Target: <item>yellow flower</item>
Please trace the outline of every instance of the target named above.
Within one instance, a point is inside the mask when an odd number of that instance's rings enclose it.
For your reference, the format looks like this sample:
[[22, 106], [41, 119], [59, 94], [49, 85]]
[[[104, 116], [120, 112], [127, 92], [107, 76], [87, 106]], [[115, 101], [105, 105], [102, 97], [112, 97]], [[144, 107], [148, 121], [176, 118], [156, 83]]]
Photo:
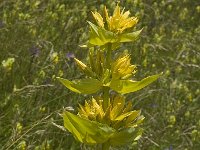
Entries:
[[22, 140], [24, 141], [21, 141], [17, 147], [18, 149], [22, 150], [26, 150], [27, 148], [27, 146], [26, 141]]
[[138, 21], [137, 17], [129, 17], [130, 13], [129, 11], [124, 12], [124, 8], [121, 13], [119, 5], [117, 5], [114, 11], [112, 16], [109, 16], [106, 6], [104, 10], [106, 23], [107, 27], [105, 27], [105, 23], [102, 16], [97, 12], [92, 13], [93, 16], [99, 26], [115, 33], [121, 33], [125, 30], [129, 28], [135, 27], [133, 26], [136, 25]]
[[136, 71], [136, 69], [135, 71], [136, 67], [135, 65], [131, 65], [130, 60], [131, 60], [130, 55], [126, 55], [128, 54], [124, 55], [123, 57], [123, 55], [118, 58], [112, 65], [111, 67], [112, 75], [113, 79], [117, 79], [121, 78], [122, 79], [126, 79], [133, 75]]
[[17, 132], [20, 133], [21, 133], [23, 127], [21, 123], [19, 122], [17, 122], [16, 127]]
[[174, 125], [176, 122], [176, 117], [174, 115], [170, 115], [168, 119], [168, 122], [172, 125]]
[[12, 68], [14, 61], [15, 63], [15, 58], [8, 58], [7, 60], [3, 60], [2, 63], [3, 68], [4, 68], [8, 71], [10, 71]]
[[125, 103], [125, 98], [119, 95], [115, 95], [111, 98], [110, 99], [110, 104], [107, 109], [104, 112], [102, 104], [103, 100], [101, 97], [96, 98], [95, 100], [93, 97], [91, 101], [85, 101], [85, 105], [83, 106], [79, 104], [78, 113], [79, 116], [86, 119], [94, 121], [97, 121], [101, 123], [105, 123], [114, 128], [117, 129], [129, 127], [135, 127], [143, 121], [144, 117], [142, 116], [140, 116], [140, 110], [136, 111], [137, 110], [132, 111], [132, 105], [130, 101], [126, 106]]
[[58, 63], [59, 59], [58, 53], [57, 52], [53, 52], [50, 56], [51, 61], [56, 64]]
[[92, 12], [92, 14], [98, 25], [103, 28], [104, 26], [104, 22], [102, 16], [97, 12]]

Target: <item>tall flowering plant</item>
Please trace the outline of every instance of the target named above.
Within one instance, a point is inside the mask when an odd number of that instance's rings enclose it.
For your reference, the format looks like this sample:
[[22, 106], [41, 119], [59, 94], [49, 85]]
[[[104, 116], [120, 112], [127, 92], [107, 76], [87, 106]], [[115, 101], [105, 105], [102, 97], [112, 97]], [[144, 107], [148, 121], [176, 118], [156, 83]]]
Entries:
[[125, 94], [137, 91], [145, 87], [156, 80], [157, 80], [160, 74], [150, 76], [138, 81], [132, 80], [131, 78], [136, 72], [136, 66], [130, 63], [131, 59], [130, 55], [126, 53], [122, 53], [115, 60], [112, 56], [113, 52], [120, 47], [121, 43], [128, 42], [134, 42], [142, 30], [132, 32], [133, 26], [134, 28], [138, 21], [137, 17], [129, 17], [130, 13], [129, 11], [125, 11], [120, 9], [119, 5], [117, 5], [111, 17], [105, 7], [103, 16], [96, 12], [91, 12], [97, 24], [88, 21], [90, 28], [89, 44], [90, 48], [88, 55], [88, 63], [86, 64], [75, 58], [74, 59], [81, 71], [85, 74], [85, 78], [71, 81], [58, 77], [58, 80], [69, 89], [74, 92], [82, 94], [91, 94], [96, 95], [91, 97], [91, 100], [86, 100], [84, 105], [79, 105], [77, 114], [74, 114], [68, 111], [64, 111], [62, 115], [64, 121], [64, 125], [67, 130], [72, 133], [75, 139], [83, 143], [91, 145], [100, 144], [101, 149], [106, 150], [113, 146], [122, 146], [140, 138], [142, 134], [142, 130], [140, 126], [144, 119], [140, 110], [133, 110], [131, 102], [125, 100]]

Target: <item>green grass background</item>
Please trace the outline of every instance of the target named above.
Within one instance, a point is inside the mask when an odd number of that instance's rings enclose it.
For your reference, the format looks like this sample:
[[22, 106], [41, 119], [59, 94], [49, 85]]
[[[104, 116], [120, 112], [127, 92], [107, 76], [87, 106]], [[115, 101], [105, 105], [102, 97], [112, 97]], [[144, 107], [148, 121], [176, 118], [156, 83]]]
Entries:
[[[0, 5], [0, 120], [0, 149], [29, 150], [68, 150], [85, 149], [85, 146], [75, 141], [71, 134], [55, 126], [55, 124], [59, 125], [63, 125], [63, 121], [59, 114], [67, 107], [76, 109], [77, 104], [81, 103], [85, 100], [86, 96], [73, 93], [60, 84], [54, 77], [61, 76], [68, 79], [80, 78], [82, 75], [70, 56], [74, 55], [79, 59], [85, 61], [88, 50], [78, 46], [87, 43], [89, 29], [86, 20], [94, 21], [90, 12], [97, 10], [101, 12], [105, 4], [111, 13], [115, 6], [116, 2], [112, 0], [1, 0]], [[200, 2], [196, 0], [121, 0], [120, 5], [140, 19], [136, 29], [144, 28], [143, 32], [140, 37], [136, 42], [123, 45], [116, 53], [128, 49], [131, 54], [132, 59], [132, 63], [137, 65], [138, 71], [136, 77], [139, 80], [147, 76], [163, 72], [163, 76], [157, 81], [144, 89], [134, 93], [127, 95], [127, 99], [132, 101], [135, 109], [142, 109], [142, 114], [146, 117], [143, 125], [144, 131], [143, 137], [137, 142], [120, 149], [158, 150], [198, 150], [200, 146], [200, 51]], [[11, 70], [7, 70], [1, 62], [9, 58], [16, 58]], [[53, 53], [58, 55], [54, 60], [52, 57]]]

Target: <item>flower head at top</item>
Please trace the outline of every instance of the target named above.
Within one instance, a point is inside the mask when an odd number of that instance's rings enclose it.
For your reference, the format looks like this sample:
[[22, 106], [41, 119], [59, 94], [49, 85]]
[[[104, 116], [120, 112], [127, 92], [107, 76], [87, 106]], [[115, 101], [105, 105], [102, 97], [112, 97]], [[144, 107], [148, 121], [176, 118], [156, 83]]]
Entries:
[[[127, 30], [126, 29], [134, 27], [137, 23], [138, 21], [137, 17], [129, 17], [130, 13], [129, 11], [124, 12], [124, 8], [121, 12], [119, 5], [117, 5], [114, 11], [112, 16], [109, 16], [106, 6], [104, 10], [105, 16], [103, 19], [103, 17], [97, 12], [92, 12], [92, 14], [96, 21], [98, 25], [99, 26], [108, 30], [115, 33], [121, 33], [125, 31], [123, 30]], [[104, 23], [104, 19], [105, 18], [106, 23], [105, 21]]]

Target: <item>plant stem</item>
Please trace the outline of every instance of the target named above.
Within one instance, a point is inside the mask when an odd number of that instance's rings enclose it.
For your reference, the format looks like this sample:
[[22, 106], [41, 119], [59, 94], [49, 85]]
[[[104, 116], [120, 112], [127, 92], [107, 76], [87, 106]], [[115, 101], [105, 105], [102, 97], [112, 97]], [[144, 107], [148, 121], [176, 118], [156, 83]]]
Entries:
[[[108, 107], [110, 103], [109, 94], [110, 87], [104, 86], [103, 89], [103, 108], [105, 112]], [[111, 57], [112, 47], [112, 43], [108, 43], [107, 47], [106, 56], [106, 68], [110, 70], [111, 68]]]
[[111, 68], [111, 59], [112, 47], [112, 43], [108, 43], [106, 55], [106, 63], [107, 67], [106, 65], [107, 69], [109, 69]]
[[109, 94], [109, 92], [110, 88], [105, 86], [103, 88], [103, 108], [105, 112], [108, 107], [110, 103]]

